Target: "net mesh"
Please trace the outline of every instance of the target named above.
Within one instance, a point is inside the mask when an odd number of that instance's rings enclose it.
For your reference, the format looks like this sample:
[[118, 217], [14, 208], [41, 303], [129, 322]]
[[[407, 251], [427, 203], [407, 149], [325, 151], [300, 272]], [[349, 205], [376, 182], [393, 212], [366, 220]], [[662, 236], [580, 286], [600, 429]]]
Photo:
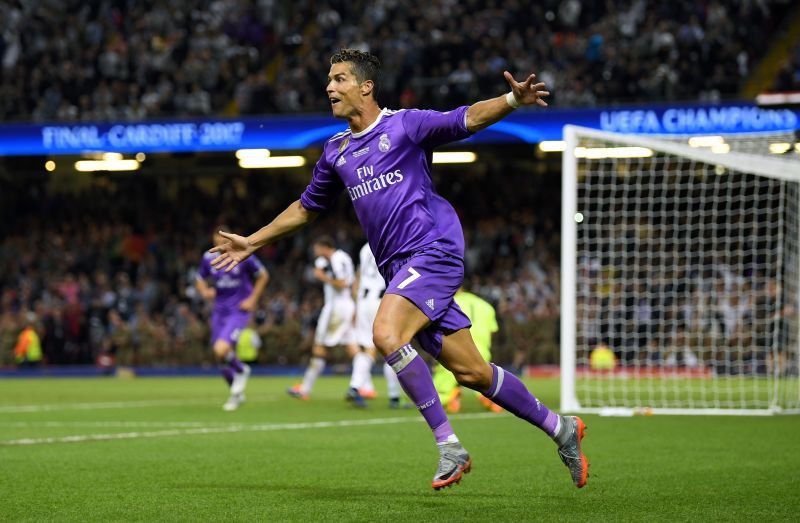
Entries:
[[[800, 159], [790, 134], [704, 138], [699, 140], [648, 140], [643, 150], [629, 138], [577, 134], [577, 214], [575, 325], [576, 368], [575, 393], [582, 408], [612, 407], [682, 409], [796, 409], [800, 407], [800, 383], [798, 379], [798, 286], [800, 258], [798, 248], [798, 187]], [[786, 176], [775, 178], [758, 172], [759, 164], [768, 162], [786, 169]], [[668, 152], [658, 149], [659, 143], [671, 145]], [[617, 154], [640, 157], [615, 158]], [[724, 160], [737, 155], [737, 162]]]

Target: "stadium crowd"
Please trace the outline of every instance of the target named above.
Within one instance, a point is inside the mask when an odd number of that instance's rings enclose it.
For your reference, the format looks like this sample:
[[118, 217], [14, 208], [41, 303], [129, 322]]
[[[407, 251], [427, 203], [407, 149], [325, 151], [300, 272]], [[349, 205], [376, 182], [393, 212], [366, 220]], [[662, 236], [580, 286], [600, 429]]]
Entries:
[[800, 44], [793, 49], [788, 58], [781, 68], [773, 87], [773, 91], [796, 92], [800, 91]]
[[[67, 191], [48, 179], [0, 181], [0, 250], [0, 366], [14, 364], [14, 345], [22, 329], [31, 323], [40, 337], [45, 360], [48, 364], [213, 365], [208, 328], [209, 308], [192, 285], [202, 254], [210, 245], [211, 232], [222, 223], [239, 232], [251, 231], [300, 193], [306, 182], [304, 175], [277, 174], [249, 176], [234, 172], [213, 179], [136, 177], [98, 177], [82, 186], [66, 185]], [[711, 363], [730, 372], [762, 372], [769, 365], [774, 336], [786, 347], [789, 325], [784, 318], [794, 318], [796, 305], [785, 295], [779, 307], [778, 285], [765, 273], [738, 273], [734, 265], [711, 263], [704, 256], [683, 259], [684, 263], [660, 274], [657, 253], [643, 254], [639, 236], [621, 235], [622, 244], [601, 249], [606, 256], [582, 258], [579, 265], [578, 336], [579, 358], [586, 358], [597, 345], [609, 345], [623, 364], [698, 367]], [[560, 279], [559, 268], [558, 175], [541, 175], [532, 185], [529, 171], [510, 164], [500, 166], [506, 183], [498, 184], [488, 163], [476, 163], [465, 171], [437, 169], [434, 176], [441, 193], [453, 202], [465, 226], [467, 288], [489, 300], [497, 309], [501, 328], [493, 351], [498, 362], [517, 365], [557, 362]], [[312, 276], [311, 240], [322, 233], [332, 236], [355, 260], [364, 238], [348, 201], [343, 197], [334, 211], [297, 235], [258, 252], [271, 276], [252, 325], [264, 341], [258, 362], [270, 364], [300, 364], [307, 355], [322, 302], [321, 288]], [[760, 257], [776, 251], [775, 246], [758, 244]], [[640, 271], [635, 278], [625, 277], [631, 262]], [[642, 224], [625, 230], [646, 231]]]
[[536, 2], [484, 0], [350, 0], [286, 1], [264, 0], [77, 1], [0, 1], [0, 120], [138, 120], [151, 117], [315, 111], [329, 110], [323, 92], [329, 54], [340, 47], [354, 47], [376, 53], [385, 64], [382, 104], [392, 107], [448, 108], [507, 90], [501, 71], [536, 71], [553, 92], [551, 103], [562, 107], [653, 100], [714, 100], [735, 95], [792, 5], [791, 0], [678, 0], [673, 2], [556, 0]]
[[[216, 178], [212, 187], [195, 179], [156, 180], [148, 177], [98, 178], [84, 187], [58, 192], [46, 180], [10, 182], [0, 190], [0, 327], [0, 365], [14, 364], [14, 343], [25, 324], [32, 320], [40, 337], [46, 362], [54, 364], [100, 363], [127, 365], [183, 365], [212, 364], [207, 321], [210, 308], [194, 290], [195, 273], [215, 226], [225, 223], [236, 231], [251, 231], [301, 192], [305, 178], [239, 175]], [[546, 196], [557, 190], [558, 178], [548, 176], [551, 192], [539, 191], [521, 181], [529, 172], [515, 174], [521, 179], [498, 188], [482, 166], [468, 172], [469, 183], [440, 182], [444, 194], [453, 200], [464, 220], [468, 246], [469, 286], [495, 303], [507, 325], [496, 354], [512, 362], [517, 345], [531, 348], [530, 331], [539, 319], [552, 326], [558, 311], [557, 241], [554, 200]], [[322, 303], [321, 289], [311, 277], [311, 241], [315, 235], [330, 234], [355, 260], [364, 238], [349, 203], [343, 197], [336, 211], [297, 236], [264, 249], [257, 253], [272, 275], [256, 315], [256, 329], [265, 341], [259, 361], [274, 364], [299, 363], [305, 357]], [[506, 213], [508, 207], [534, 210]], [[553, 360], [554, 353], [535, 356]], [[239, 214], [240, 208], [258, 210]]]

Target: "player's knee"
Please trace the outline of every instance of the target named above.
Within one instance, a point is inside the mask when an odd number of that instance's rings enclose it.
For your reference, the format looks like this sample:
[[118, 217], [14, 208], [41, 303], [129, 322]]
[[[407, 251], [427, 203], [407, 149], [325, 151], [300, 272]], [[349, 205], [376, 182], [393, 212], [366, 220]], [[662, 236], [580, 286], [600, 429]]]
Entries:
[[221, 359], [225, 357], [231, 349], [231, 345], [223, 340], [217, 340], [213, 346], [213, 350], [217, 358]]
[[388, 355], [409, 341], [402, 339], [397, 331], [389, 326], [380, 325], [376, 323], [373, 328], [373, 342], [375, 346], [383, 355]]
[[350, 344], [346, 345], [346, 350], [348, 357], [352, 358], [356, 356], [360, 351], [360, 349], [358, 345], [354, 344]]

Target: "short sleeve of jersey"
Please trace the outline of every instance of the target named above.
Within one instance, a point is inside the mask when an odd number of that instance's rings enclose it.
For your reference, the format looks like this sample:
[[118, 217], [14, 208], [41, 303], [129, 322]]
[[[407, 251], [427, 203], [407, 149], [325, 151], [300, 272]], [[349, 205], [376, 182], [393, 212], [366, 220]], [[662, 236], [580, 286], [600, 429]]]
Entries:
[[327, 261], [324, 257], [320, 256], [316, 258], [314, 262], [315, 268], [325, 271], [328, 267], [328, 263]]
[[254, 276], [260, 272], [265, 270], [264, 266], [260, 260], [254, 256], [252, 256], [245, 261], [248, 262], [246, 269], [248, 274]]
[[208, 255], [204, 255], [200, 263], [197, 273], [197, 278], [205, 280], [211, 275], [210, 269], [210, 260]]
[[344, 189], [341, 180], [328, 163], [325, 157], [325, 151], [316, 164], [313, 171], [312, 178], [310, 182], [300, 197], [301, 204], [306, 210], [314, 212], [323, 212], [331, 208], [338, 196]]
[[473, 134], [466, 128], [466, 113], [469, 106], [463, 106], [447, 112], [441, 112], [430, 110], [407, 110], [402, 112], [403, 123], [406, 133], [413, 142], [426, 148], [433, 148], [448, 143], [465, 139]]

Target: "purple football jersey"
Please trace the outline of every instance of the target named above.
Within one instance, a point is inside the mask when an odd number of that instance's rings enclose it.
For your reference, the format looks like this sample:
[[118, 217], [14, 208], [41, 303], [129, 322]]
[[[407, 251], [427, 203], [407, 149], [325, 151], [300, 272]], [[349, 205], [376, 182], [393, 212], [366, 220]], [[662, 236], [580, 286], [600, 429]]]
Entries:
[[448, 112], [424, 110], [382, 110], [375, 122], [358, 134], [347, 130], [334, 136], [326, 142], [323, 152], [314, 169], [312, 179], [300, 198], [303, 208], [319, 213], [329, 209], [343, 190], [347, 191], [381, 271], [389, 261], [426, 247], [432, 247], [463, 260], [464, 242], [461, 225], [453, 207], [435, 191], [431, 180], [430, 166], [433, 148], [469, 137], [471, 133], [466, 128], [467, 105]]
[[197, 277], [211, 282], [216, 291], [216, 298], [214, 302], [214, 310], [225, 311], [238, 310], [240, 303], [251, 295], [253, 287], [253, 279], [258, 272], [264, 270], [263, 264], [254, 256], [249, 257], [229, 272], [212, 267], [210, 262], [217, 257], [218, 253], [205, 253], [201, 262]]

